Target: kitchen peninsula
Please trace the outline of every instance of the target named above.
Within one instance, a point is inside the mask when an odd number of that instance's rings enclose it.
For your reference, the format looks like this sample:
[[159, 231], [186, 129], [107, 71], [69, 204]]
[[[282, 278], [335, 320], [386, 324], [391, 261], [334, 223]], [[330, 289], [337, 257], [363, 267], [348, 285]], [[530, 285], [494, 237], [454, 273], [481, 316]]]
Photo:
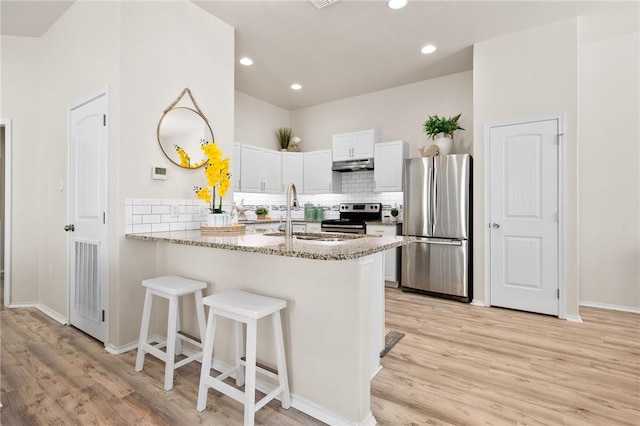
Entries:
[[[199, 230], [125, 235], [132, 245], [155, 243], [156, 275], [177, 274], [208, 282], [208, 295], [235, 288], [286, 300], [288, 304], [283, 314], [285, 345], [293, 407], [329, 424], [372, 425], [376, 423], [370, 408], [370, 380], [380, 370], [379, 353], [384, 347], [384, 280], [383, 273], [384, 251], [414, 242], [411, 238], [392, 236], [379, 237], [347, 235], [334, 241], [335, 233], [308, 234], [322, 239], [312, 240], [294, 238], [288, 241], [280, 234], [249, 233], [232, 236], [202, 236]], [[216, 347], [213, 368], [219, 370], [232, 364], [232, 327], [222, 320], [216, 332]], [[276, 365], [268, 327], [259, 323], [258, 361], [269, 366]], [[182, 326], [188, 333], [196, 330], [194, 314], [185, 304], [182, 310]]]

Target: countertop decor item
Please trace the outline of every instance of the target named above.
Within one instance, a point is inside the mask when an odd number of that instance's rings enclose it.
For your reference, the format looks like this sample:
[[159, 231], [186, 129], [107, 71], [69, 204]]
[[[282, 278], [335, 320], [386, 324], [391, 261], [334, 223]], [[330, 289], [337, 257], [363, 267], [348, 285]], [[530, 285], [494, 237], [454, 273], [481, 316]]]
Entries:
[[[230, 161], [228, 157], [223, 159], [223, 155], [216, 143], [203, 143], [200, 148], [204, 153], [207, 160], [204, 170], [208, 186], [202, 187], [194, 186], [197, 197], [207, 203], [210, 214], [223, 213], [222, 206], [222, 199], [230, 187]], [[219, 202], [216, 206], [216, 191], [219, 197]]]
[[300, 148], [299, 145], [301, 141], [301, 137], [295, 136], [290, 139], [287, 151], [292, 152], [300, 152]]
[[397, 217], [399, 213], [398, 209], [396, 208], [392, 208], [390, 211], [390, 213], [392, 217], [392, 219], [390, 219], [394, 222], [397, 222]]
[[264, 207], [260, 207], [256, 208], [255, 212], [258, 220], [262, 220], [266, 219], [266, 215], [268, 214], [268, 209]]
[[434, 144], [438, 147], [439, 155], [448, 155], [451, 151], [453, 140], [453, 135], [456, 130], [463, 130], [465, 129], [459, 126], [458, 121], [460, 118], [461, 114], [449, 118], [443, 117], [439, 117], [437, 114], [433, 116], [429, 116], [423, 125], [425, 132], [430, 139], [434, 141]]
[[281, 150], [287, 150], [291, 137], [292, 133], [292, 129], [290, 128], [283, 127], [281, 128], [276, 129], [276, 134]]
[[425, 147], [419, 148], [422, 157], [431, 157], [435, 156], [439, 154], [439, 150], [438, 146], [434, 145], [430, 145], [429, 147], [423, 146]]

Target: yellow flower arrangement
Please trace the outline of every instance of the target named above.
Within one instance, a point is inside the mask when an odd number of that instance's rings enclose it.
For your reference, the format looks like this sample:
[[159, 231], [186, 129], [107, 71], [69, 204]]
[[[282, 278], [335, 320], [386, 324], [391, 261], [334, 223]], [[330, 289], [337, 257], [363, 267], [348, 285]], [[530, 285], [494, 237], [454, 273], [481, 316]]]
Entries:
[[174, 145], [175, 148], [179, 156], [180, 160], [180, 165], [183, 167], [189, 168], [191, 167], [190, 162], [190, 157], [186, 151], [181, 147], [177, 145]]
[[[201, 148], [208, 162], [204, 165], [204, 170], [207, 181], [207, 187], [202, 187], [194, 186], [194, 190], [198, 199], [204, 200], [209, 206], [210, 213], [222, 213], [222, 199], [227, 192], [231, 184], [230, 177], [230, 161], [228, 157], [223, 159], [223, 155], [217, 144], [203, 141]], [[220, 198], [218, 206], [216, 208], [216, 192]]]

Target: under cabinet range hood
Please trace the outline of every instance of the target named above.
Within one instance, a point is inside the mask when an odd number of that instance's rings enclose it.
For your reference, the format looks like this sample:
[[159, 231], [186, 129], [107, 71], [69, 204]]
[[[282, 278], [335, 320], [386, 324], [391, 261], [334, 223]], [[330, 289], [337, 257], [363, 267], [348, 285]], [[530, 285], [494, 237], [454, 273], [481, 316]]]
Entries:
[[349, 172], [365, 170], [374, 170], [374, 158], [367, 158], [369, 159], [350, 160], [333, 162], [332, 170], [340, 172]]

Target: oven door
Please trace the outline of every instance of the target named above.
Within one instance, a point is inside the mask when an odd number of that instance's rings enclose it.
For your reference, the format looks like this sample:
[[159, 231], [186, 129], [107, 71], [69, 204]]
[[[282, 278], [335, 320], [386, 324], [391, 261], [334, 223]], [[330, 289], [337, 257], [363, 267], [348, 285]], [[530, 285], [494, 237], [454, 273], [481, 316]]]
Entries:
[[356, 223], [352, 224], [341, 223], [321, 222], [321, 232], [332, 232], [354, 234], [365, 234], [365, 227], [363, 223], [361, 224]]

